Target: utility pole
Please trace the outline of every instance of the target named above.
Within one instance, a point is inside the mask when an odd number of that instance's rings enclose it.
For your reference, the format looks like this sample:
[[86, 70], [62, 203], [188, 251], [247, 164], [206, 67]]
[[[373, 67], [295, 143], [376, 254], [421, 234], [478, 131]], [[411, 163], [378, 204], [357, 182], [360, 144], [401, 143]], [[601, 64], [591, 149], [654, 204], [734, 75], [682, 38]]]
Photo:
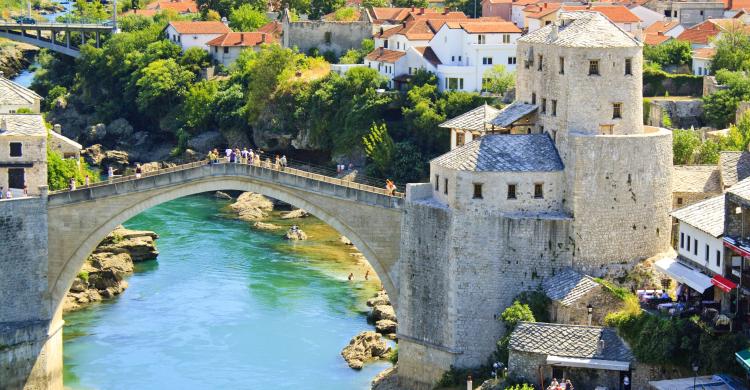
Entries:
[[31, 5], [30, 0], [27, 0], [27, 14], [28, 18], [31, 18]]
[[477, 0], [474, 0], [474, 16], [473, 16], [476, 20], [477, 16]]
[[118, 28], [117, 27], [117, 0], [113, 0], [113, 6], [112, 21], [112, 25], [113, 33], [117, 33]]

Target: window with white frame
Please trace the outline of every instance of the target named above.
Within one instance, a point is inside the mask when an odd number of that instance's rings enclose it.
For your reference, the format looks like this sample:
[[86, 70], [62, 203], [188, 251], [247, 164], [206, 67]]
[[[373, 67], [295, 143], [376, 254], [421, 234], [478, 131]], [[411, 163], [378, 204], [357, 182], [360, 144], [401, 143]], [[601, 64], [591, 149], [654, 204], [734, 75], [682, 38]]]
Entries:
[[503, 34], [502, 41], [502, 42], [506, 44], [511, 42], [510, 34]]
[[445, 84], [447, 89], [452, 90], [464, 89], [464, 79], [462, 78], [450, 78], [450, 77], [445, 79]]
[[486, 44], [486, 36], [482, 34], [479, 34], [477, 37], [477, 43], [480, 44]]
[[493, 64], [493, 60], [492, 57], [483, 57], [482, 61], [483, 65], [491, 65]]

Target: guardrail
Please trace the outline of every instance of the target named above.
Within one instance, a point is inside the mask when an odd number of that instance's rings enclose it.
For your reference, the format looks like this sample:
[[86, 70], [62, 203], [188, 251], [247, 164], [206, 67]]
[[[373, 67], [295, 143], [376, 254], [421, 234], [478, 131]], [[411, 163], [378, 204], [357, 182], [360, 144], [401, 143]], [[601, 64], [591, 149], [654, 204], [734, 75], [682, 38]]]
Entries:
[[[205, 165], [226, 164], [251, 165], [265, 170], [276, 171], [327, 183], [364, 191], [401, 198], [404, 198], [404, 193], [397, 190], [394, 194], [389, 194], [384, 185], [379, 186], [361, 182], [333, 177], [321, 172], [335, 172], [335, 170], [330, 169], [303, 162], [288, 160], [287, 167], [281, 167], [274, 164], [267, 160], [257, 164], [252, 163], [250, 164], [227, 162], [222, 158], [219, 163], [212, 163], [207, 160], [202, 160], [155, 170], [143, 172], [139, 178], [134, 175], [128, 175], [111, 178], [87, 185], [77, 186], [74, 191], [78, 191], [142, 179], [148, 177], [166, 174], [200, 167]], [[50, 195], [66, 193], [72, 190], [59, 190], [57, 191], [50, 191]], [[361, 181], [371, 182], [374, 178], [364, 177], [359, 179]], [[310, 170], [299, 169], [304, 166], [310, 168]], [[317, 169], [320, 173], [314, 172], [313, 169]], [[293, 167], [298, 165], [300, 168]]]

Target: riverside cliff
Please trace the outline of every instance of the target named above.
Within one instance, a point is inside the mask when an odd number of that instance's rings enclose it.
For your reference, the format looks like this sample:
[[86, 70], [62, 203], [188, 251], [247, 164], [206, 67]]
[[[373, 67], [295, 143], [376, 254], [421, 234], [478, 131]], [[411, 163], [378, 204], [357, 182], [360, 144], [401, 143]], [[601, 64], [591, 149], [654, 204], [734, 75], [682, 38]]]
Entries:
[[107, 236], [87, 259], [72, 285], [65, 299], [62, 311], [67, 312], [79, 309], [91, 303], [109, 299], [123, 292], [128, 286], [127, 282], [123, 279], [125, 275], [133, 272], [134, 263], [154, 259], [158, 256], [155, 241], [159, 236], [151, 231], [139, 231], [126, 229], [120, 226]]
[[37, 47], [22, 43], [16, 42], [2, 38], [0, 38], [0, 72], [3, 72], [5, 77], [11, 78], [16, 76], [18, 73], [31, 64], [35, 56], [39, 50]]

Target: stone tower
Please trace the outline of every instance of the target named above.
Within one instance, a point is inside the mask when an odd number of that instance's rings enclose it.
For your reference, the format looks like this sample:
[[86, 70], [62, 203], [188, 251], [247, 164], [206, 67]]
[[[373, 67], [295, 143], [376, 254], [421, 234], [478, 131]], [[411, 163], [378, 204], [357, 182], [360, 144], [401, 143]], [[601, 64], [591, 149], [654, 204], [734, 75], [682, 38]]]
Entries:
[[[642, 44], [597, 12], [562, 13], [559, 21], [518, 39], [517, 101], [501, 111], [496, 119], [503, 124], [532, 112], [532, 134], [485, 135], [430, 162], [430, 183], [409, 185], [403, 221], [399, 279], [399, 307], [412, 315], [399, 323], [400, 350], [399, 377], [406, 389], [428, 389], [432, 385], [411, 378], [437, 378], [450, 367], [475, 367], [487, 362], [504, 330], [498, 316], [520, 292], [535, 289], [566, 266], [599, 277], [666, 250], [669, 246], [672, 152], [670, 131], [642, 125]], [[435, 302], [431, 307], [422, 307], [425, 301]]]

